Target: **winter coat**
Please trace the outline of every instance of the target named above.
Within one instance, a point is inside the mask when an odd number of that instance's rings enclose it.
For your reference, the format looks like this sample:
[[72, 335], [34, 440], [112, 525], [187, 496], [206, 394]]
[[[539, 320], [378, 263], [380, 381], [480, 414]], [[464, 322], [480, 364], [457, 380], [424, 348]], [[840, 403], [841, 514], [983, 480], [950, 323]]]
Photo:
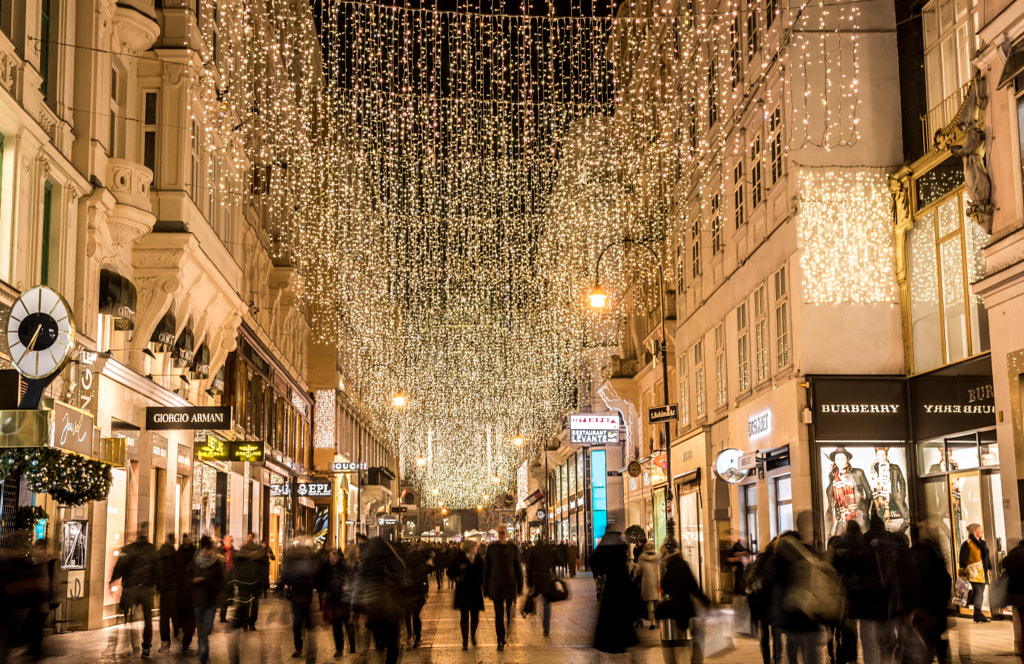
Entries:
[[287, 587], [286, 597], [289, 601], [308, 604], [312, 602], [315, 588], [316, 576], [319, 567], [319, 563], [312, 549], [307, 546], [296, 546], [287, 553], [284, 557], [282, 565], [281, 581]]
[[986, 541], [976, 539], [972, 533], [961, 546], [958, 559], [961, 576], [973, 583], [988, 583], [992, 568], [991, 560]]
[[157, 588], [161, 595], [173, 593], [180, 587], [184, 576], [184, 568], [173, 545], [166, 543], [158, 549], [157, 570]]
[[780, 536], [776, 544], [775, 554], [772, 558], [770, 576], [773, 587], [771, 616], [774, 623], [782, 630], [803, 633], [818, 631], [819, 625], [815, 620], [798, 610], [787, 605], [787, 597], [808, 582], [807, 561], [804, 555], [819, 555], [802, 543], [795, 531], [788, 531]]
[[554, 581], [555, 577], [555, 557], [556, 553], [551, 545], [542, 543], [531, 549], [527, 557], [526, 566], [526, 574], [527, 584], [536, 592], [547, 597], [551, 596], [555, 589]]
[[478, 611], [484, 608], [483, 586], [484, 574], [484, 565], [482, 557], [478, 552], [471, 562], [465, 553], [459, 550], [450, 564], [447, 571], [449, 577], [455, 579], [454, 602], [454, 608]]
[[522, 592], [524, 584], [523, 572], [518, 548], [511, 542], [502, 543], [494, 542], [488, 546], [484, 559], [485, 594], [495, 601], [513, 601]]
[[951, 597], [952, 579], [938, 543], [922, 539], [910, 549], [916, 610], [913, 621], [916, 626], [927, 629], [945, 623], [947, 610]]
[[[697, 598], [704, 606], [708, 606], [710, 602], [699, 586], [688, 564], [680, 553], [676, 552], [666, 556], [663, 565], [661, 584], [662, 588], [668, 597], [667, 600], [670, 612], [680, 628], [688, 627], [689, 622], [696, 614], [692, 598]], [[646, 556], [654, 552], [646, 552], [640, 556], [641, 564]]]
[[619, 653], [638, 642], [633, 626], [633, 617], [634, 595], [627, 565], [629, 557], [628, 545], [619, 537], [613, 537], [607, 533], [591, 555], [591, 567], [595, 575], [600, 575], [605, 579], [595, 633], [594, 647], [598, 650], [609, 653]]
[[1007, 605], [1018, 607], [1019, 612], [1024, 612], [1024, 541], [1023, 541], [1009, 551], [1003, 561], [1003, 573], [1009, 576], [1007, 592]]
[[221, 602], [222, 595], [225, 585], [225, 574], [224, 565], [219, 555], [211, 549], [198, 551], [188, 568], [188, 576], [191, 580], [193, 606], [198, 607], [218, 606]]
[[429, 577], [433, 570], [430, 565], [425, 551], [419, 550], [410, 550], [404, 558], [407, 571], [407, 580], [406, 597], [410, 600], [417, 600], [428, 595], [429, 591]]
[[344, 557], [340, 555], [338, 559], [333, 565], [327, 560], [321, 565], [321, 575], [322, 583], [321, 587], [325, 602], [333, 606], [340, 618], [347, 618], [350, 612], [351, 602], [351, 594], [349, 590], [349, 569]]
[[659, 569], [661, 558], [655, 551], [644, 551], [640, 556], [633, 574], [635, 579], [639, 580], [640, 584], [640, 588], [641, 600], [645, 602], [656, 601], [659, 599]]
[[768, 619], [772, 608], [773, 582], [772, 584], [773, 559], [775, 551], [775, 542], [773, 541], [755, 560], [748, 568], [745, 583], [751, 616], [755, 619]]
[[261, 592], [263, 588], [265, 578], [262, 561], [263, 554], [259, 546], [255, 544], [246, 544], [236, 554], [234, 571], [232, 581], [237, 591], [238, 596], [242, 599], [249, 599]]
[[910, 567], [910, 553], [904, 536], [887, 531], [881, 519], [872, 516], [872, 527], [864, 535], [847, 568], [844, 584], [847, 594], [851, 617], [862, 619], [885, 620], [906, 615], [914, 608], [912, 580], [913, 572]]
[[370, 539], [361, 547], [358, 569], [353, 597], [353, 605], [366, 615], [369, 621], [397, 624], [402, 616], [402, 599], [406, 584], [406, 566], [389, 543], [379, 536]]
[[121, 551], [112, 573], [111, 582], [122, 579], [124, 587], [151, 587], [157, 584], [157, 562], [158, 558], [156, 546], [144, 539], [140, 539], [125, 546]]

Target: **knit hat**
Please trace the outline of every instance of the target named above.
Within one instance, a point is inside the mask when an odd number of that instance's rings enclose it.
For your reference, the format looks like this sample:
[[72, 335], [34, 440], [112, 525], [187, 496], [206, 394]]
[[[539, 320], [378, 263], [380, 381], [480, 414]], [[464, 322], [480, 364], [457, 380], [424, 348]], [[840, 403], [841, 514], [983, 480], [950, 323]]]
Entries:
[[982, 527], [981, 525], [976, 523], [972, 523], [967, 526], [967, 533], [970, 535], [974, 535], [975, 532]]

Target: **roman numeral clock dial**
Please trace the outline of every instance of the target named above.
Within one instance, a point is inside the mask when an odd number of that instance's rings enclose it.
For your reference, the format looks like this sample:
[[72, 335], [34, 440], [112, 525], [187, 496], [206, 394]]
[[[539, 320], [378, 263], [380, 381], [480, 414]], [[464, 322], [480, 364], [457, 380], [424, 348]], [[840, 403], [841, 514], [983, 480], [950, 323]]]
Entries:
[[46, 286], [36, 286], [23, 293], [12, 306], [5, 330], [9, 353], [16, 369], [26, 378], [40, 380], [56, 375], [67, 363], [74, 350], [76, 330], [71, 308], [62, 296]]

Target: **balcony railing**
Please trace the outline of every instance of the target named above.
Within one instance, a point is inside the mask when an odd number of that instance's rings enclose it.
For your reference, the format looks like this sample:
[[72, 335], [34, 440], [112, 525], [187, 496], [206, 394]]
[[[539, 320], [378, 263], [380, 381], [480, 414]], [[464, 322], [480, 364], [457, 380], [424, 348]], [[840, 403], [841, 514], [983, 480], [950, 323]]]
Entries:
[[973, 79], [964, 84], [921, 117], [923, 140], [923, 145], [928, 149], [934, 146], [936, 135], [956, 120], [973, 85]]

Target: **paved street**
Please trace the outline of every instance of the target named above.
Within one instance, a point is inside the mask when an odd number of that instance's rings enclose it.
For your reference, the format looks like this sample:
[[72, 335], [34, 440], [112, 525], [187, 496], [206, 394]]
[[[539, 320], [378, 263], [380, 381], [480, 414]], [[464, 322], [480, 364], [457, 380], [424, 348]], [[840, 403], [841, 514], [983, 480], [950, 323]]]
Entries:
[[[457, 612], [451, 608], [452, 591], [433, 589], [423, 612], [423, 647], [403, 652], [403, 664], [437, 664], [481, 662], [580, 664], [607, 662], [658, 664], [663, 662], [657, 631], [641, 630], [641, 644], [625, 654], [607, 655], [590, 648], [597, 613], [594, 586], [588, 574], [569, 581], [572, 597], [567, 601], [553, 606], [551, 637], [544, 638], [538, 617], [516, 618], [509, 634], [509, 644], [503, 653], [497, 653], [492, 610], [482, 613], [477, 647], [463, 653]], [[260, 664], [293, 661], [288, 605], [280, 600], [269, 600], [262, 605], [258, 632], [229, 635], [220, 623], [212, 638], [212, 663], [228, 663], [228, 640], [234, 636], [240, 638], [242, 664]], [[130, 659], [130, 642], [123, 626], [99, 631], [54, 635], [48, 642], [53, 664], [70, 664], [88, 661], [110, 662]], [[1000, 664], [1009, 664], [1016, 660], [1012, 655], [1012, 629], [1008, 620], [979, 626], [961, 618], [950, 632], [952, 651], [961, 654], [961, 661]], [[368, 648], [368, 636], [364, 630], [359, 633], [360, 648], [354, 656], [347, 653], [339, 660], [332, 660], [333, 644], [328, 630], [318, 629], [316, 664], [337, 661], [376, 664], [383, 661], [383, 654]], [[738, 638], [736, 650], [711, 660], [725, 664], [755, 664], [761, 660], [754, 641]], [[172, 654], [157, 654], [154, 648], [153, 662], [178, 662], [182, 659]], [[158, 632], [154, 623], [154, 646], [159, 645]], [[680, 661], [689, 661], [689, 657], [680, 657]]]

